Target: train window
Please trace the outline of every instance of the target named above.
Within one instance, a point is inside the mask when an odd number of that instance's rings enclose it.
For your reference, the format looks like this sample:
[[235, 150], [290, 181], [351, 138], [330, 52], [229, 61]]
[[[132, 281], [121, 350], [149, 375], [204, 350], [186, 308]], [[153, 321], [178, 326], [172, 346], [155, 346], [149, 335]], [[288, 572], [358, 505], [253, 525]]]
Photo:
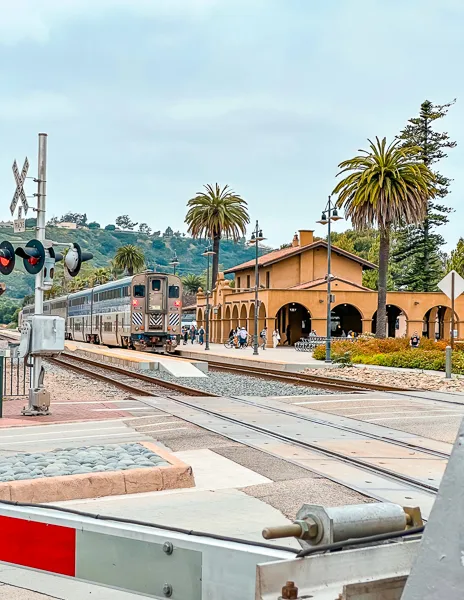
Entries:
[[104, 325], [104, 331], [112, 331], [112, 322], [105, 322]]
[[134, 291], [134, 297], [143, 298], [145, 297], [145, 285], [135, 285], [133, 289]]
[[151, 282], [151, 287], [152, 291], [160, 291], [161, 289], [161, 280], [159, 279], [153, 279]]
[[174, 285], [170, 285], [169, 288], [169, 298], [179, 298], [180, 293], [180, 289], [179, 286]]

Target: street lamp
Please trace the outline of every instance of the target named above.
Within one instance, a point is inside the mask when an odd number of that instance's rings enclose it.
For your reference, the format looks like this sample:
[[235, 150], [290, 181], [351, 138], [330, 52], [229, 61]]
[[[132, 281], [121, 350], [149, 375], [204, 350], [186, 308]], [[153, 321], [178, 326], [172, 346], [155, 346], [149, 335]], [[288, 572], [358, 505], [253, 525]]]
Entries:
[[331, 304], [332, 300], [331, 291], [331, 281], [332, 277], [331, 272], [331, 222], [340, 220], [342, 217], [338, 215], [337, 209], [332, 207], [331, 197], [329, 194], [327, 204], [324, 210], [323, 209], [321, 220], [316, 222], [328, 226], [327, 243], [328, 241], [327, 250], [327, 322], [326, 345], [326, 354], [325, 363], [331, 363]]
[[256, 222], [255, 229], [252, 233], [249, 242], [250, 245], [255, 244], [255, 303], [254, 324], [254, 328], [253, 355], [258, 355], [258, 312], [259, 308], [258, 304], [259, 276], [259, 265], [258, 261], [259, 257], [258, 252], [259, 246], [259, 242], [263, 241], [264, 239], [262, 231], [259, 227], [258, 220]]
[[173, 274], [176, 275], [176, 267], [179, 266], [180, 263], [179, 262], [176, 253], [170, 263], [171, 266], [173, 266]]
[[207, 268], [206, 291], [206, 307], [205, 316], [206, 320], [205, 343], [205, 351], [208, 351], [210, 349], [209, 344], [209, 335], [210, 313], [209, 297], [210, 295], [209, 285], [210, 275], [209, 277], [210, 269], [210, 257], [216, 254], [209, 245], [201, 255], [207, 258]]

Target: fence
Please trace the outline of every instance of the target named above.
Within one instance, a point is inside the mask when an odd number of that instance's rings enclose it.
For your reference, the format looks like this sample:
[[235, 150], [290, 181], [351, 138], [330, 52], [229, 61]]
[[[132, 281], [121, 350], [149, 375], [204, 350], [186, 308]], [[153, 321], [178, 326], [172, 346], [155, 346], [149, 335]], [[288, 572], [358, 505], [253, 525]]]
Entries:
[[9, 397], [14, 397], [19, 398], [27, 396], [30, 385], [31, 367], [26, 361], [18, 356], [19, 343], [8, 343], [8, 346], [0, 350], [0, 368], [1, 390], [1, 399]]
[[[315, 348], [320, 345], [325, 345], [328, 337], [316, 336], [310, 336], [306, 338], [301, 338], [294, 346], [297, 351], [310, 352], [314, 351]], [[354, 341], [358, 338], [344, 337], [332, 337], [331, 340], [333, 341], [337, 340], [350, 341]]]

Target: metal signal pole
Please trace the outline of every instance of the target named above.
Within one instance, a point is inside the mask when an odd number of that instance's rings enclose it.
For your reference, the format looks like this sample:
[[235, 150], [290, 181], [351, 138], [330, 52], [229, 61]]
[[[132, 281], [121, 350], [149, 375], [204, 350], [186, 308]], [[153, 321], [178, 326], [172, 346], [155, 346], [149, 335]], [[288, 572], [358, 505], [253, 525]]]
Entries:
[[[38, 175], [36, 180], [37, 186], [37, 206], [36, 210], [37, 214], [36, 239], [43, 244], [45, 240], [46, 210], [46, 192], [47, 152], [47, 133], [39, 133], [38, 160]], [[26, 415], [49, 414], [48, 407], [46, 411], [35, 404], [40, 390], [43, 394], [42, 358], [39, 356], [32, 356], [32, 371], [30, 383], [29, 399], [28, 408], [23, 411]], [[44, 273], [42, 268], [36, 275], [35, 284], [35, 306], [34, 311], [35, 315], [43, 315], [43, 301], [44, 297], [43, 282]]]

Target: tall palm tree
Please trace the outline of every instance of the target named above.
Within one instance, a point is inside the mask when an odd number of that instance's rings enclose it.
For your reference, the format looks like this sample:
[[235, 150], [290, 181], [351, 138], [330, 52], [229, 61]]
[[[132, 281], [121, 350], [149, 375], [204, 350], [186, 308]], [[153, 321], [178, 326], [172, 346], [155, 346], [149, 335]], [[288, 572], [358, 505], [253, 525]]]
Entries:
[[217, 280], [219, 260], [220, 241], [223, 237], [237, 241], [245, 234], [249, 218], [247, 207], [247, 202], [238, 195], [226, 184], [222, 189], [216, 182], [215, 186], [205, 185], [205, 191], [197, 192], [196, 196], [188, 201], [187, 205], [189, 209], [185, 218], [189, 233], [195, 238], [210, 238], [213, 242], [213, 251], [212, 284], [213, 288]]
[[377, 337], [386, 337], [386, 295], [390, 242], [390, 229], [395, 226], [419, 223], [425, 218], [428, 200], [436, 196], [435, 177], [428, 167], [419, 161], [421, 149], [417, 147], [399, 147], [400, 139], [387, 146], [385, 137], [381, 142], [377, 136], [375, 144], [369, 139], [370, 151], [359, 150], [362, 154], [339, 164], [340, 171], [338, 175], [349, 173], [335, 188], [333, 192], [339, 194], [336, 206], [345, 208], [346, 216], [351, 219], [354, 228], [359, 230], [377, 225], [380, 236], [377, 321]]
[[137, 246], [130, 244], [128, 244], [117, 249], [114, 259], [114, 263], [117, 268], [127, 271], [128, 275], [131, 276], [136, 272], [140, 272], [144, 266], [145, 260], [143, 252]]

